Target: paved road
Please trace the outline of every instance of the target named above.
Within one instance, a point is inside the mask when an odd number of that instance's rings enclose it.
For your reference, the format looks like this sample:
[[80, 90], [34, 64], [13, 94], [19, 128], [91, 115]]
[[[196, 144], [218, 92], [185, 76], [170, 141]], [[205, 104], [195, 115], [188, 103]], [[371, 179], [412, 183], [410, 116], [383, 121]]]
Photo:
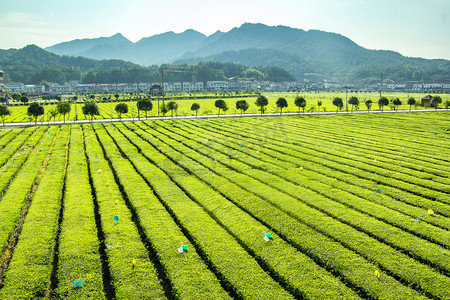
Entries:
[[[310, 112], [300, 113], [292, 112], [280, 114], [281, 113], [265, 113], [261, 115], [260, 113], [252, 114], [244, 114], [241, 116], [240, 114], [214, 115], [185, 116], [176, 116], [172, 118], [171, 116], [161, 117], [148, 117], [147, 119], [141, 117], [140, 120], [155, 120], [188, 119], [226, 118], [254, 117], [295, 116], [306, 116], [319, 115], [364, 114], [395, 113], [408, 113], [427, 112], [431, 113], [436, 111], [431, 109], [419, 109], [417, 110], [395, 110], [397, 111], [390, 110], [382, 111], [378, 110], [366, 111], [355, 111], [351, 112], [343, 111], [336, 112], [331, 111], [325, 112]], [[39, 122], [36, 124], [32, 122], [5, 123], [4, 127], [18, 126], [31, 126], [54, 125], [62, 125], [65, 121], [49, 121], [47, 122]], [[133, 121], [137, 121], [139, 118], [125, 118], [119, 119], [116, 118], [112, 119], [95, 119], [91, 121], [94, 123], [105, 123], [123, 121], [121, 122]], [[83, 120], [71, 121], [67, 120], [65, 124], [78, 124], [89, 123], [89, 120]], [[449, 110], [439, 110], [440, 112]], [[0, 127], [4, 126], [0, 122]]]

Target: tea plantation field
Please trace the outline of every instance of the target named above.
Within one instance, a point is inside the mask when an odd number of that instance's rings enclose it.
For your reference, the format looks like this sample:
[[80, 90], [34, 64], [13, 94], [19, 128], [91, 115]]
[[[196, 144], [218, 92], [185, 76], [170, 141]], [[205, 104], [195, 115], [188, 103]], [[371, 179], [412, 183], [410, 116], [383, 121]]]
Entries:
[[15, 128], [0, 130], [0, 299], [376, 299], [450, 299], [450, 112], [429, 112], [425, 113], [269, 117], [257, 118], [168, 120]]

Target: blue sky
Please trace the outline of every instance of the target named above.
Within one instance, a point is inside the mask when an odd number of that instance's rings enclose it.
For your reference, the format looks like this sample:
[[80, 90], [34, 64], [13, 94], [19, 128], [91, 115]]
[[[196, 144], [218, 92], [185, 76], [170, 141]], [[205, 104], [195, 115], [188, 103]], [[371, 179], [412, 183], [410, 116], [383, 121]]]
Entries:
[[30, 44], [46, 47], [61, 42], [79, 38], [91, 38], [112, 35], [119, 32], [135, 43], [141, 38], [169, 31], [181, 32], [187, 29], [193, 29], [209, 35], [218, 30], [227, 31], [246, 22], [259, 23], [270, 25], [283, 25], [306, 30], [315, 29], [339, 33], [351, 39], [361, 46], [371, 49], [393, 50], [407, 56], [450, 59], [450, 0], [266, 0], [230, 0], [224, 1], [202, 0], [167, 0], [161, 1], [129, 0], [125, 1], [113, 0], [42, 0], [38, 1], [22, 0], [0, 0], [0, 49], [20, 48]]

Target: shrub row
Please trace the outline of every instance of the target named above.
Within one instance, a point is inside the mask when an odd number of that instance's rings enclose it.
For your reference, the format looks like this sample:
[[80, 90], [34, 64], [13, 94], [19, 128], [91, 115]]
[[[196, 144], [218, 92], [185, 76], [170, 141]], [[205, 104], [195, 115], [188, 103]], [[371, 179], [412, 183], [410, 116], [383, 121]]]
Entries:
[[[99, 207], [99, 211], [102, 227], [105, 237], [106, 251], [108, 258], [108, 265], [111, 271], [111, 275], [115, 290], [117, 299], [155, 299], [163, 297], [164, 293], [163, 289], [159, 282], [155, 267], [149, 260], [148, 254], [135, 225], [131, 219], [131, 214], [122, 198], [122, 195], [115, 181], [113, 173], [109, 166], [108, 162], [103, 158], [102, 151], [95, 135], [90, 125], [83, 126], [84, 132], [85, 149], [89, 160], [90, 173], [95, 191], [96, 199]], [[119, 218], [118, 221], [113, 220], [115, 216]]]
[[14, 249], [14, 254], [5, 275], [4, 286], [0, 291], [0, 299], [32, 299], [45, 296], [47, 290], [50, 284], [50, 277], [52, 269], [52, 254], [54, 250], [56, 232], [57, 230], [61, 196], [63, 188], [64, 177], [66, 162], [66, 147], [68, 142], [69, 128], [65, 126], [57, 135], [56, 140], [49, 162], [36, 190], [21, 230], [19, 241]]
[[[276, 203], [285, 210], [302, 220], [306, 214], [310, 217], [315, 216], [309, 222], [312, 226], [329, 235], [334, 237], [342, 243], [366, 257], [373, 259], [390, 271], [410, 282], [414, 282], [432, 294], [436, 291], [434, 286], [437, 282], [441, 287], [445, 285], [445, 278], [424, 265], [419, 264], [413, 260], [389, 247], [380, 243], [376, 239], [371, 239], [353, 228], [340, 225], [332, 219], [328, 219], [316, 211], [296, 202], [272, 189], [266, 190], [266, 199], [273, 198], [273, 202]], [[306, 190], [300, 190], [303, 201], [307, 201], [310, 205], [314, 202], [321, 199]], [[447, 268], [443, 262], [439, 263], [439, 259], [435, 257], [436, 253], [430, 252], [428, 248], [423, 248], [422, 255], [427, 254], [427, 258], [439, 264], [442, 268]], [[252, 181], [248, 186], [253, 188], [253, 192], [257, 192], [263, 188], [261, 184], [258, 186], [256, 182]], [[407, 247], [416, 245], [415, 243], [411, 243], [405, 237], [402, 241], [403, 246]], [[363, 245], [371, 245], [373, 251], [370, 253], [359, 243], [355, 241], [364, 241]], [[235, 163], [234, 168], [240, 169], [241, 172], [251, 172], [251, 168], [245, 167], [239, 168]], [[416, 274], [412, 275], [410, 269], [412, 268], [416, 270], [420, 269], [421, 278]], [[446, 250], [441, 248], [437, 255], [446, 256]], [[264, 182], [271, 182], [272, 178], [265, 178]], [[397, 267], [399, 260], [403, 264], [401, 268]], [[234, 160], [226, 159], [230, 164], [234, 164]], [[236, 182], [246, 182], [241, 177]], [[330, 228], [340, 228], [337, 232]], [[391, 239], [390, 242], [395, 242], [395, 239]], [[322, 207], [330, 204], [324, 205], [322, 202]], [[390, 254], [385, 257], [388, 252]], [[442, 290], [438, 293], [444, 292]], [[253, 172], [259, 172], [254, 170]]]
[[[111, 138], [100, 125], [95, 125], [96, 133], [108, 159], [112, 163], [113, 171], [117, 176], [132, 209], [137, 216], [137, 221], [154, 250], [155, 259], [160, 262], [162, 270], [169, 281], [173, 296], [182, 299], [203, 299], [207, 298], [220, 299], [227, 299], [228, 295], [221, 287], [219, 281], [207, 267], [188, 238], [177, 225], [170, 214], [160, 202], [152, 190], [134, 168], [130, 161], [123, 158]], [[181, 243], [187, 244], [189, 247], [187, 259], [176, 251]], [[128, 156], [140, 156], [135, 148], [120, 144], [126, 148]]]
[[47, 154], [54, 140], [57, 131], [55, 130], [50, 134], [44, 135], [43, 139], [38, 143], [38, 147], [30, 155], [30, 156], [16, 176], [1, 200], [0, 201], [0, 248], [2, 252], [4, 251], [9, 239], [15, 228], [16, 222], [19, 220], [23, 206], [27, 200], [30, 192], [37, 179], [42, 167]]
[[[164, 154], [198, 176], [199, 180], [190, 175], [179, 166], [175, 165], [169, 160], [150, 147], [141, 143], [144, 154], [150, 157], [159, 157], [154, 162], [184, 189], [211, 215], [215, 217], [238, 240], [255, 255], [278, 277], [292, 290], [297, 292], [297, 296], [304, 295], [308, 298], [343, 298], [347, 299], [356, 298], [356, 294], [344, 286], [339, 280], [316, 264], [313, 260], [282, 239], [278, 235], [272, 234], [276, 240], [276, 247], [265, 243], [262, 238], [264, 233], [269, 231], [266, 227], [203, 182], [206, 178], [210, 178], [210, 171], [200, 167], [187, 157], [180, 153], [173, 151], [168, 147], [164, 147]], [[146, 140], [150, 138], [148, 136], [142, 137]], [[145, 134], [140, 131], [135, 131], [140, 134]]]
[[[235, 174], [229, 169], [221, 167], [219, 163], [202, 155], [197, 155], [204, 163], [209, 165], [209, 170], [203, 170], [197, 165], [191, 163], [189, 168], [225, 196], [254, 217], [264, 223], [301, 251], [332, 272], [347, 284], [367, 297], [386, 299], [398, 294], [404, 297], [421, 297], [416, 292], [402, 285], [388, 274], [384, 274], [383, 285], [372, 275], [378, 266], [369, 262], [364, 258], [310, 227], [305, 221], [301, 221], [284, 212], [277, 207], [247, 191], [224, 177], [222, 172], [231, 172], [228, 174]], [[166, 153], [168, 147], [160, 141], [157, 141], [155, 146]], [[183, 163], [188, 159], [184, 157], [176, 161]], [[183, 149], [182, 153], [188, 155], [189, 149]], [[306, 220], [312, 217], [305, 215]], [[195, 141], [188, 141], [194, 145]], [[384, 284], [388, 283], [389, 289]]]
[[[58, 265], [57, 275], [58, 285], [55, 291], [57, 297], [67, 299], [106, 299], [103, 289], [102, 268], [99, 251], [99, 241], [97, 237], [97, 230], [95, 222], [94, 207], [89, 179], [86, 159], [83, 146], [83, 136], [79, 125], [72, 125], [71, 132], [69, 156], [69, 162], [67, 167], [66, 186], [63, 202], [63, 213], [62, 222], [60, 226]], [[74, 288], [74, 281], [83, 280], [83, 288]]]
[[[278, 299], [292, 298], [292, 296], [288, 293], [264, 271], [260, 267], [252, 256], [221, 226], [193, 201], [161, 170], [141, 156], [128, 156], [136, 167], [152, 185], [155, 191], [171, 210], [182, 225], [191, 235], [193, 243], [204, 252], [215, 268], [231, 286], [239, 297], [248, 298], [269, 298], [274, 297]], [[124, 153], [128, 152], [130, 147], [134, 147], [122, 137], [120, 144]], [[109, 131], [116, 139], [118, 131]], [[235, 268], [238, 261], [240, 268]], [[141, 152], [146, 150], [140, 148]]]

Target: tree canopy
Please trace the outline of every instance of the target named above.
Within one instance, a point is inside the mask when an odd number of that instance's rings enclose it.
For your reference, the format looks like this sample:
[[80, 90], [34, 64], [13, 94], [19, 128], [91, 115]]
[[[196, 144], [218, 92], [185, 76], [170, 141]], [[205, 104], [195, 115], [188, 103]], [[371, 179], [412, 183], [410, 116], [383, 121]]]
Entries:
[[228, 109], [227, 103], [222, 99], [220, 99], [215, 101], [215, 107], [218, 108], [218, 115], [219, 117], [220, 113], [221, 108], [223, 111], [229, 110]]
[[302, 108], [304, 113], [305, 108], [307, 104], [307, 103], [304, 97], [298, 96], [297, 96], [294, 101], [294, 103], [298, 108], [300, 113], [300, 108]]
[[277, 99], [276, 104], [279, 109], [280, 107], [280, 114], [282, 114], [283, 107], [284, 108], [288, 106], [287, 100], [283, 97], [281, 97]]
[[82, 106], [82, 110], [83, 114], [89, 116], [91, 121], [95, 115], [100, 115], [99, 107], [98, 107], [97, 103], [93, 100], [89, 100], [85, 102], [83, 108]]
[[28, 115], [33, 116], [35, 119], [35, 123], [37, 123], [37, 118], [42, 115], [43, 115], [45, 111], [43, 106], [39, 103], [38, 102], [34, 102], [32, 103], [31, 103], [27, 110]]
[[263, 95], [259, 95], [255, 102], [255, 105], [259, 106], [262, 114], [264, 113], [264, 107], [268, 105], [268, 99], [267, 97]]
[[59, 102], [57, 105], [57, 110], [59, 114], [63, 115], [64, 119], [64, 124], [65, 122], [65, 115], [71, 112], [71, 106], [70, 102]]

